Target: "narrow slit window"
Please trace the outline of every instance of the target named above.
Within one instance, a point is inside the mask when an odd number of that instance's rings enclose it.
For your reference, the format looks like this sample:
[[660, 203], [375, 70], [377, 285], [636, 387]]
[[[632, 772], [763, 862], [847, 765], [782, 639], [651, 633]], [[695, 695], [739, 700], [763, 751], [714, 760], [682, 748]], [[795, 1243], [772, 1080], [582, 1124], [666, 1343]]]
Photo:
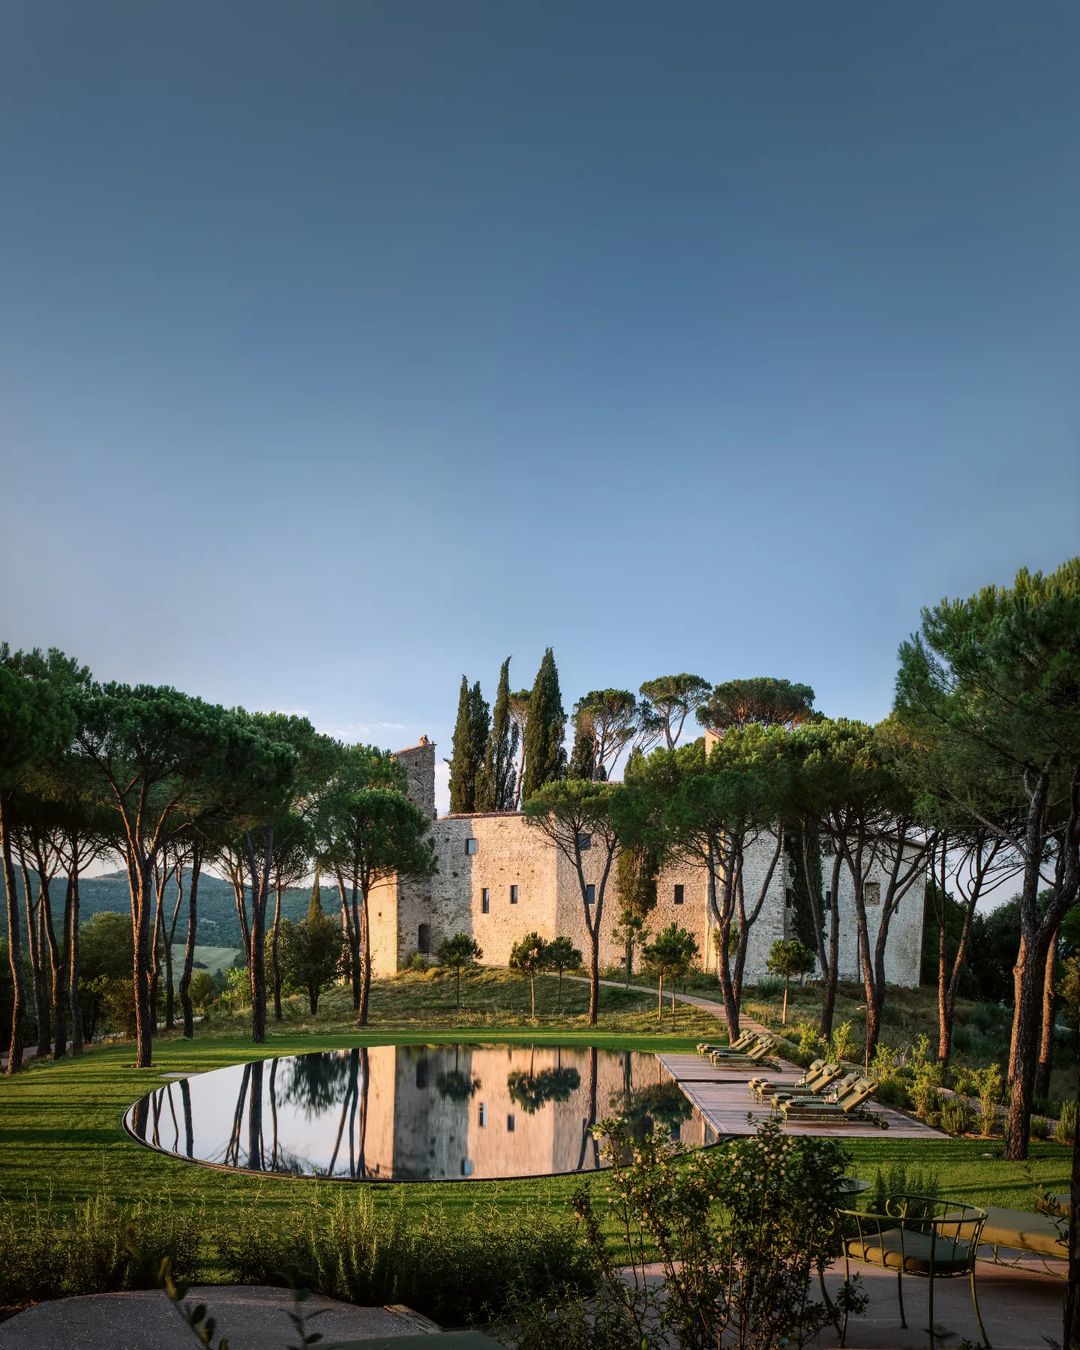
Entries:
[[511, 885], [509, 889], [509, 901], [511, 905], [518, 905], [518, 885]]
[[490, 888], [484, 887], [481, 893], [482, 909], [482, 913], [486, 914], [490, 913]]
[[419, 954], [424, 955], [429, 955], [431, 951], [431, 934], [430, 925], [426, 923], [421, 923], [418, 927], [417, 949]]

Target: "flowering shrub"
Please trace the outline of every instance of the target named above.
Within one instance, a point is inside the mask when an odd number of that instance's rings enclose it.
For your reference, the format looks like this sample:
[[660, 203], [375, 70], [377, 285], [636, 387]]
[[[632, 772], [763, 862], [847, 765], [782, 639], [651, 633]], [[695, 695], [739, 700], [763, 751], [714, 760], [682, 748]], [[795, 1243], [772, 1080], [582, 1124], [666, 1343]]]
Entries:
[[[833, 1307], [810, 1298], [818, 1270], [841, 1253], [841, 1237], [837, 1209], [846, 1157], [836, 1140], [785, 1136], [774, 1119], [764, 1122], [756, 1135], [706, 1151], [687, 1151], [659, 1128], [637, 1140], [623, 1119], [607, 1119], [597, 1129], [605, 1159], [611, 1163], [609, 1199], [599, 1202], [588, 1182], [575, 1193], [573, 1204], [601, 1274], [600, 1295], [586, 1307], [580, 1298], [558, 1295], [539, 1306], [522, 1304], [498, 1333], [518, 1350], [535, 1350], [557, 1344], [564, 1350], [597, 1350], [677, 1344], [684, 1350], [772, 1350], [779, 1346], [802, 1347], [847, 1311], [860, 1311], [866, 1299], [846, 1283]], [[625, 1244], [612, 1254], [599, 1210], [606, 1203]], [[658, 1261], [665, 1277], [661, 1286], [646, 1281], [645, 1266]]]

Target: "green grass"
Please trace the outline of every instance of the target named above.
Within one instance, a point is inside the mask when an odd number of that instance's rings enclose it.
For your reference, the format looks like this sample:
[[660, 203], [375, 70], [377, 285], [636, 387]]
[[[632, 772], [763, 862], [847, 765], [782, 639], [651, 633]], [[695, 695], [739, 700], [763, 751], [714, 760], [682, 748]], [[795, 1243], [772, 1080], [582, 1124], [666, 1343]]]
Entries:
[[[64, 1210], [103, 1194], [122, 1205], [169, 1191], [178, 1202], [202, 1209], [208, 1233], [234, 1222], [238, 1207], [252, 1203], [265, 1211], [294, 1206], [330, 1184], [284, 1177], [258, 1178], [195, 1166], [155, 1153], [129, 1139], [120, 1125], [123, 1114], [137, 1097], [160, 1086], [165, 1072], [200, 1072], [257, 1057], [366, 1044], [526, 1041], [658, 1051], [690, 1049], [701, 1036], [717, 1036], [718, 1024], [708, 1013], [686, 1009], [658, 1024], [650, 996], [604, 989], [600, 1027], [589, 1030], [583, 1016], [587, 987], [564, 982], [562, 1013], [555, 1012], [555, 978], [538, 980], [538, 1020], [528, 1021], [528, 984], [506, 972], [482, 971], [463, 981], [463, 1008], [454, 1007], [454, 979], [427, 974], [401, 976], [373, 986], [372, 1024], [363, 1035], [350, 1025], [351, 1009], [346, 992], [334, 992], [313, 1021], [297, 1001], [290, 1001], [287, 1021], [276, 1025], [264, 1047], [254, 1047], [247, 1038], [243, 1011], [200, 1026], [194, 1043], [170, 1034], [157, 1040], [152, 1070], [134, 1070], [130, 1043], [95, 1048], [81, 1059], [31, 1065], [24, 1073], [0, 1080], [0, 1202], [15, 1211], [44, 1202]], [[1068, 1190], [1071, 1152], [1053, 1143], [1034, 1144], [1029, 1164], [1007, 1163], [998, 1156], [1001, 1142], [900, 1140], [883, 1137], [848, 1141], [853, 1173], [872, 1180], [876, 1168], [900, 1162], [937, 1171], [943, 1193], [963, 1200], [1032, 1209], [1039, 1192]], [[371, 1188], [378, 1204], [401, 1203], [411, 1211], [437, 1204], [461, 1214], [475, 1205], [564, 1207], [578, 1180], [572, 1177], [461, 1183], [419, 1183]]]

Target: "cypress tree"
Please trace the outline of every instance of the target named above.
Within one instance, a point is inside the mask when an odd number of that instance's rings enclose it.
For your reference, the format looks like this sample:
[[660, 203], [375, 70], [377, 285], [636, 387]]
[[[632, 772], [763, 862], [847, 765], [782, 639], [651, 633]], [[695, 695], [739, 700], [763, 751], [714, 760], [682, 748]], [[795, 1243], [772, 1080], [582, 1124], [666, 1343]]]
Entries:
[[568, 777], [574, 779], [593, 780], [596, 769], [596, 743], [588, 718], [579, 714], [576, 720], [576, 730], [568, 770]]
[[449, 782], [450, 796], [450, 812], [457, 814], [470, 812], [475, 809], [476, 778], [472, 746], [471, 696], [467, 677], [462, 675], [457, 715], [452, 741]]
[[478, 809], [496, 811], [514, 810], [516, 775], [515, 765], [518, 743], [518, 726], [511, 714], [511, 695], [509, 687], [509, 657], [502, 664], [492, 719], [491, 731], [487, 741], [481, 785], [478, 795]]
[[566, 715], [562, 703], [557, 669], [551, 648], [547, 648], [541, 663], [530, 697], [526, 731], [525, 776], [523, 787], [523, 800], [527, 799], [544, 785], [561, 778], [565, 775], [566, 759], [564, 745]]
[[319, 868], [316, 868], [310, 900], [306, 918], [308, 925], [326, 916], [321, 901], [321, 885]]
[[485, 756], [490, 733], [490, 712], [488, 703], [483, 698], [479, 681], [472, 686], [469, 697], [470, 757], [472, 792], [472, 805], [469, 809], [474, 811], [489, 809], [482, 804]]

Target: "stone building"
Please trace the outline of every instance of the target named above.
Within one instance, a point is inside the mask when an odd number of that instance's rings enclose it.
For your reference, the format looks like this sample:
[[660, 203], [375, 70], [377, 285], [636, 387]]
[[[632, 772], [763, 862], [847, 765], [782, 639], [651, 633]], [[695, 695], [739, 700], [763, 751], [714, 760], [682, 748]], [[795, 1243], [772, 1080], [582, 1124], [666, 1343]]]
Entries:
[[[413, 953], [432, 954], [444, 938], [463, 931], [473, 936], [483, 949], [483, 965], [506, 966], [514, 942], [533, 929], [544, 937], [567, 936], [585, 953], [588, 943], [579, 884], [570, 862], [518, 812], [437, 816], [434, 794], [435, 746], [424, 738], [419, 745], [397, 753], [407, 772], [409, 797], [432, 817], [438, 872], [428, 881], [390, 880], [372, 893], [372, 951], [375, 974], [390, 974], [401, 968]], [[649, 920], [654, 932], [674, 922], [696, 935], [705, 969], [716, 968], [705, 868], [683, 864], [665, 869], [658, 880], [658, 902]], [[751, 984], [765, 974], [770, 947], [777, 939], [795, 936], [791, 866], [783, 855], [771, 878], [762, 912], [750, 931], [745, 980]], [[886, 956], [886, 976], [888, 983], [912, 988], [919, 983], [925, 887], [920, 880], [909, 888], [892, 921]], [[840, 884], [840, 978], [858, 979], [858, 959], [852, 880], [845, 867]], [[600, 965], [619, 965], [625, 953], [613, 935], [619, 917], [614, 881], [609, 879], [601, 921]], [[764, 836], [749, 849], [744, 865], [747, 897], [757, 894], [775, 848], [775, 837]], [[593, 885], [599, 881], [599, 857], [592, 869], [586, 852], [586, 881]], [[868, 904], [871, 943], [875, 941], [878, 913]], [[885, 893], [885, 871], [877, 879], [877, 895]]]

